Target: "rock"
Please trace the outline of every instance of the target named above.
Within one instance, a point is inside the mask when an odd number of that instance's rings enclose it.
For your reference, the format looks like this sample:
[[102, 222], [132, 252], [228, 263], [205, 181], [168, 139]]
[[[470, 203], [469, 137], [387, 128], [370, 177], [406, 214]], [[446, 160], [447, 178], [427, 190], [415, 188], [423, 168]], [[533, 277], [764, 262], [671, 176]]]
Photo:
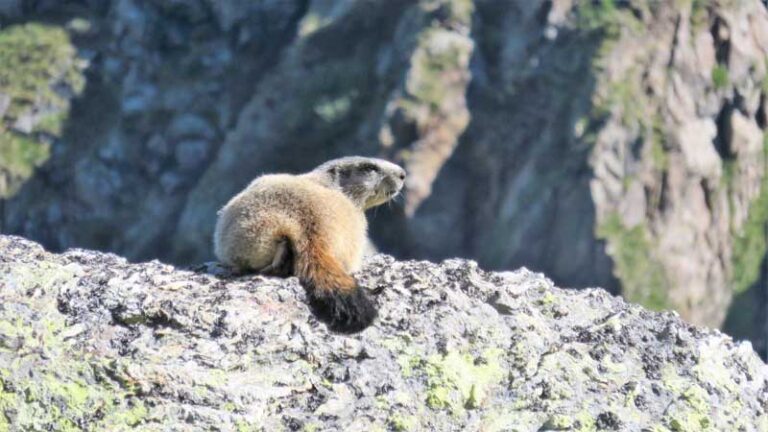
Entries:
[[148, 151], [152, 153], [155, 159], [160, 158], [167, 156], [170, 152], [170, 146], [166, 140], [159, 134], [154, 134], [147, 140], [146, 145]]
[[[599, 56], [599, 68], [594, 103], [607, 117], [586, 124], [598, 129], [589, 161], [594, 168], [591, 188], [599, 236], [604, 238], [624, 297], [656, 309], [672, 307], [690, 322], [721, 327], [727, 315], [731, 299], [748, 285], [757, 287], [757, 278], [738, 276], [753, 273], [765, 255], [765, 248], [754, 244], [748, 247], [738, 240], [750, 220], [757, 219], [764, 223], [765, 215], [759, 210], [766, 195], [763, 131], [764, 93], [761, 83], [766, 81], [764, 62], [755, 60], [766, 56], [760, 35], [768, 23], [768, 13], [763, 3], [750, 1], [706, 7], [701, 3], [664, 11], [671, 2], [647, 15], [604, 14], [619, 32], [600, 47], [609, 52]], [[645, 208], [639, 225], [637, 212], [625, 221], [628, 211], [644, 201]], [[633, 2], [629, 9], [642, 10], [641, 2]], [[765, 328], [756, 316], [750, 325]], [[585, 7], [588, 18], [599, 11]], [[761, 227], [749, 236], [762, 238]], [[617, 227], [612, 223], [619, 218], [624, 222]], [[756, 340], [763, 353], [764, 340]], [[645, 267], [654, 271], [636, 271]]]
[[200, 139], [186, 139], [181, 141], [176, 145], [175, 152], [175, 156], [181, 170], [193, 170], [201, 167], [206, 160], [208, 156], [210, 145], [208, 141]]
[[164, 192], [168, 194], [172, 194], [179, 190], [184, 183], [185, 180], [184, 177], [175, 172], [165, 172], [160, 177], [160, 183], [162, 186]]
[[0, 16], [9, 17], [15, 17], [21, 13], [21, 0], [0, 0]]
[[157, 90], [152, 86], [142, 86], [133, 89], [123, 97], [121, 105], [123, 112], [127, 115], [137, 115], [148, 111], [156, 95]]
[[293, 429], [298, 430], [597, 430], [767, 430], [768, 368], [746, 343], [737, 344], [719, 332], [690, 326], [671, 313], [652, 313], [597, 289], [563, 291], [542, 275], [524, 269], [501, 273], [484, 272], [472, 261], [453, 259], [437, 264], [421, 261], [397, 261], [383, 254], [370, 257], [358, 277], [363, 287], [382, 290], [376, 297], [381, 316], [372, 327], [354, 337], [332, 334], [308, 312], [304, 291], [295, 278], [235, 277], [213, 262], [186, 271], [156, 261], [134, 264], [114, 255], [75, 249], [56, 255], [21, 237], [0, 237], [0, 428], [19, 430], [56, 430], [72, 425], [93, 430], [172, 429], [184, 424], [185, 430]]
[[10, 107], [11, 99], [10, 95], [4, 94], [5, 93], [0, 93], [0, 117], [1, 119], [4, 115], [7, 109]]
[[[13, 169], [0, 170], [1, 196], [15, 195], [3, 208], [3, 231], [32, 237], [57, 250], [74, 246], [110, 249], [136, 261], [159, 258], [180, 264], [211, 259], [210, 239], [217, 209], [255, 177], [267, 172], [302, 172], [329, 158], [349, 154], [380, 155], [404, 164], [410, 171], [403, 205], [379, 209], [370, 227], [378, 249], [405, 258], [471, 257], [492, 270], [525, 266], [546, 273], [561, 286], [601, 286], [653, 308], [675, 308], [690, 322], [720, 327], [733, 297], [755, 287], [765, 249], [763, 237], [767, 191], [762, 141], [768, 119], [765, 58], [768, 53], [768, 10], [760, 0], [720, 1], [612, 1], [532, 0], [511, 6], [504, 0], [391, 0], [387, 1], [303, 0], [87, 1], [72, 9], [70, 2], [43, 0], [23, 3], [5, 0], [1, 5], [14, 10], [9, 22], [91, 23], [86, 36], [69, 26], [46, 25], [55, 61], [22, 63], [25, 77], [44, 73], [40, 89], [58, 89], [83, 81], [75, 57], [92, 59], [86, 91], [76, 99], [76, 109], [38, 123], [71, 132], [23, 152]], [[31, 41], [29, 24], [1, 28], [0, 37], [22, 34], [15, 42]], [[52, 94], [38, 90], [35, 97], [12, 97], [15, 101], [34, 101], [36, 113]], [[98, 161], [108, 145], [108, 169], [76, 170]], [[48, 208], [62, 209], [61, 226], [47, 225]], [[68, 105], [74, 94], [54, 91], [56, 106]], [[16, 70], [19, 63], [0, 61], [0, 78]], [[767, 328], [758, 309], [747, 328]], [[29, 135], [1, 134], [0, 138], [28, 144]], [[9, 127], [16, 123], [14, 101], [4, 114]], [[45, 175], [33, 176], [34, 168], [45, 163]], [[765, 351], [764, 337], [752, 339]], [[16, 48], [2, 52], [24, 53], [30, 50]], [[50, 78], [48, 64], [59, 64]], [[33, 132], [35, 141], [49, 132]], [[92, 191], [80, 185], [103, 185]]]
[[730, 125], [728, 129], [729, 135], [729, 148], [733, 151], [736, 156], [749, 157], [754, 157], [763, 151], [763, 132], [755, 122], [747, 118], [737, 111], [734, 111], [730, 118]]
[[721, 161], [714, 146], [714, 142], [717, 132], [717, 128], [712, 120], [707, 119], [705, 120], [695, 120], [681, 126], [677, 134], [677, 141], [680, 146], [685, 162], [685, 166], [694, 174], [699, 176], [716, 178], [720, 177]]
[[167, 132], [168, 136], [172, 139], [176, 139], [190, 137], [194, 137], [208, 139], [213, 139], [215, 136], [215, 131], [208, 121], [197, 115], [189, 113], [185, 113], [179, 115], [172, 120]]
[[12, 129], [17, 132], [24, 134], [31, 134], [36, 123], [36, 117], [35, 113], [31, 112], [19, 113], [16, 120], [12, 126]]

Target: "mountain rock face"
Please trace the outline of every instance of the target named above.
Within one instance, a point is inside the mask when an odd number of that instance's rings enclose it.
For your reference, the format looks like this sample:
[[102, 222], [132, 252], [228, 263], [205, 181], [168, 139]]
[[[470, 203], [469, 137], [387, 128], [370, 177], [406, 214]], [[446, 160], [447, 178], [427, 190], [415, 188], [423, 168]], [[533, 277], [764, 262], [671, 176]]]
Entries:
[[718, 331], [693, 327], [672, 313], [651, 312], [597, 289], [561, 290], [542, 275], [525, 270], [497, 273], [483, 271], [472, 261], [452, 259], [436, 264], [423, 261], [397, 261], [386, 255], [372, 256], [357, 276], [362, 286], [374, 290], [381, 315], [374, 325], [356, 336], [333, 335], [310, 315], [298, 280], [233, 275], [213, 263], [185, 271], [156, 261], [135, 265], [115, 255], [76, 249], [57, 255], [19, 237], [0, 236], [0, 430], [201, 430], [540, 431], [545, 430], [768, 431], [768, 368], [745, 342], [736, 344]]
[[[385, 156], [404, 165], [409, 172], [404, 204], [390, 212], [380, 210], [371, 227], [379, 249], [404, 258], [471, 257], [492, 270], [526, 266], [546, 273], [559, 284], [576, 287], [601, 286], [654, 309], [676, 309], [687, 321], [716, 327], [723, 324], [735, 293], [738, 300], [728, 326], [763, 347], [766, 296], [757, 285], [766, 250], [765, 227], [768, 216], [766, 161], [768, 13], [760, 0], [631, 1], [375, 0], [215, 1], [128, 0], [0, 1], [0, 52], [17, 49], [6, 35], [27, 31], [24, 23], [67, 34], [56, 39], [77, 48], [78, 62], [71, 61], [70, 50], [35, 85], [71, 102], [54, 104], [67, 116], [60, 130], [50, 134], [3, 114], [2, 138], [24, 139], [23, 148], [50, 144], [50, 158], [4, 207], [3, 231], [32, 238], [55, 250], [76, 246], [114, 251], [131, 259], [159, 258], [174, 263], [195, 263], [211, 258], [211, 235], [216, 210], [259, 173], [280, 171], [303, 172], [332, 157], [353, 154]], [[15, 179], [26, 179], [47, 155], [32, 152]], [[48, 105], [32, 98], [29, 119], [42, 119]], [[0, 108], [20, 99], [0, 85]]]
[[760, 2], [722, 2], [711, 15], [703, 2], [692, 2], [690, 8], [660, 10], [650, 26], [624, 16], [625, 36], [606, 43], [597, 64], [601, 84], [593, 96], [594, 108], [604, 114], [597, 120], [591, 119], [585, 129], [596, 131], [590, 161], [593, 170], [590, 188], [595, 205], [598, 237], [605, 237], [626, 297], [656, 307], [672, 304], [687, 320], [716, 326], [723, 321], [734, 290], [741, 293], [757, 281], [765, 249], [765, 207], [768, 202], [765, 138], [766, 55], [768, 51], [768, 14]]

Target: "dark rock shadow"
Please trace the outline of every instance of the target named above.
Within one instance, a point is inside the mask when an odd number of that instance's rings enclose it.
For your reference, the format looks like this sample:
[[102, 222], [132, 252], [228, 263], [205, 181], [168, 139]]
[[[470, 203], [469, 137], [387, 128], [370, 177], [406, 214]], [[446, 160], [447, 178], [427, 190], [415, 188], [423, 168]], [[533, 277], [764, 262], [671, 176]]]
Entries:
[[765, 311], [768, 311], [768, 257], [765, 257], [761, 265], [761, 278], [747, 290], [734, 296], [733, 300], [728, 310], [725, 321], [722, 327], [723, 331], [738, 340], [750, 340], [754, 349], [764, 360], [768, 359], [768, 315]]

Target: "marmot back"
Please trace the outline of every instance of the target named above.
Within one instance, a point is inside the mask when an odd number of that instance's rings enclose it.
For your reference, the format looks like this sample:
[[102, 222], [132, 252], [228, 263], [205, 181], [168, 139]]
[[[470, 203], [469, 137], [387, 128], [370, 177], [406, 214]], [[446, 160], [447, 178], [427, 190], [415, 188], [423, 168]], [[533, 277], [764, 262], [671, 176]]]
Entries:
[[380, 159], [357, 157], [348, 157], [327, 162], [309, 173], [301, 175], [276, 174], [260, 176], [220, 210], [214, 234], [214, 251], [220, 261], [241, 271], [253, 271], [270, 275], [284, 276], [297, 275], [305, 288], [313, 311], [335, 331], [352, 332], [364, 329], [375, 319], [376, 310], [364, 291], [359, 288], [350, 273], [359, 269], [367, 240], [367, 224], [363, 210], [383, 203], [395, 196], [402, 188], [405, 172], [398, 166]]

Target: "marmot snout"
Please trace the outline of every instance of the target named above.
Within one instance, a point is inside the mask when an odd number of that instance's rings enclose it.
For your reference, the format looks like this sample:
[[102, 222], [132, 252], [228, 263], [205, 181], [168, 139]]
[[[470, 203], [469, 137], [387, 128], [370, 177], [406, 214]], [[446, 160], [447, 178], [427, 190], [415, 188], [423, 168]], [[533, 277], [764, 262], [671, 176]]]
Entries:
[[330, 161], [303, 175], [273, 174], [259, 177], [232, 199], [219, 211], [214, 236], [215, 254], [220, 261], [241, 270], [281, 276], [297, 275], [305, 288], [314, 313], [334, 331], [347, 332], [360, 331], [371, 324], [377, 315], [374, 305], [350, 274], [360, 268], [367, 239], [367, 223], [364, 213], [366, 209], [385, 203], [397, 195], [402, 188], [406, 173], [401, 167], [381, 159], [358, 157], [347, 157]]

